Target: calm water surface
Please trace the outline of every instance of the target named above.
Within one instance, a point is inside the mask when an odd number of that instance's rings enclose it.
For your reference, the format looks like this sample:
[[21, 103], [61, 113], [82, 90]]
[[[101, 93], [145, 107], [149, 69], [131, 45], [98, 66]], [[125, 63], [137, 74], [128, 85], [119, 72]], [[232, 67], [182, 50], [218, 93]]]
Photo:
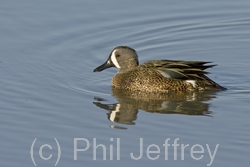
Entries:
[[[16, 1], [6, 1], [1, 3], [0, 10], [0, 88], [0, 143], [1, 153], [0, 160], [1, 166], [56, 166], [127, 166], [212, 166], [216, 167], [227, 166], [249, 166], [250, 162], [250, 102], [250, 56], [250, 2], [246, 0], [236, 1], [214, 1], [200, 2], [194, 0], [188, 1], [159, 1], [155, 2], [133, 1], [79, 1], [25, 1], [21, 3]], [[152, 59], [172, 59], [211, 61], [219, 65], [209, 70], [209, 77], [229, 89], [221, 92], [206, 92], [160, 95], [129, 94], [112, 89], [110, 85], [112, 76], [116, 73], [117, 69], [109, 69], [99, 73], [92, 73], [94, 69], [106, 60], [111, 50], [118, 45], [128, 45], [137, 50], [140, 63]]]

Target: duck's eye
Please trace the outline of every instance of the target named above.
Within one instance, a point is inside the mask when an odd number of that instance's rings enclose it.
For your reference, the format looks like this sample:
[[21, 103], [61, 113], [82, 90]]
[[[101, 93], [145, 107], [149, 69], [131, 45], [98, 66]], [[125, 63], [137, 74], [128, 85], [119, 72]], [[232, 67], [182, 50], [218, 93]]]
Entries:
[[117, 59], [119, 57], [121, 56], [118, 54], [116, 54]]

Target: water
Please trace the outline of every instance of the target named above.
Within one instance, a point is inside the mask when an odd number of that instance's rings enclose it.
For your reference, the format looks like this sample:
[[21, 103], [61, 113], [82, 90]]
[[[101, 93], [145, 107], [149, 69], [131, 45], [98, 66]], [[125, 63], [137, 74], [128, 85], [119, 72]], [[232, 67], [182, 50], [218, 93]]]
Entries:
[[[0, 130], [1, 166], [34, 166], [31, 154], [37, 166], [55, 166], [58, 155], [58, 149], [57, 140], [62, 151], [57, 166], [80, 166], [85, 165], [104, 166], [153, 166], [249, 166], [250, 160], [249, 102], [250, 92], [249, 61], [250, 45], [250, 2], [245, 0], [239, 1], [215, 1], [199, 2], [194, 0], [190, 1], [159, 1], [155, 2], [133, 1], [76, 1], [10, 1], [2, 2], [0, 8], [0, 62], [0, 115]], [[110, 84], [111, 79], [117, 69], [109, 69], [99, 73], [92, 73], [94, 69], [106, 60], [111, 50], [118, 45], [128, 45], [137, 50], [140, 62], [155, 59], [174, 59], [211, 61], [219, 65], [209, 70], [211, 79], [228, 88], [227, 91], [195, 94], [173, 95], [166, 99], [153, 97], [149, 99], [142, 95], [131, 97], [112, 91]], [[143, 146], [143, 154], [140, 158], [140, 141]], [[74, 146], [80, 149], [87, 150], [74, 152]], [[179, 146], [174, 147], [175, 141]]]

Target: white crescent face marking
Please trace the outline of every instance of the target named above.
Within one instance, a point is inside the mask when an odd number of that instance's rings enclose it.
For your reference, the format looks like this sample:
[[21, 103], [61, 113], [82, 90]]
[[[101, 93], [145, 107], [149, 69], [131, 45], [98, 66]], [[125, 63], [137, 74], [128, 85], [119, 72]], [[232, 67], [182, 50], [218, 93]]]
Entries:
[[115, 54], [115, 50], [116, 51], [115, 49], [112, 53], [111, 58], [111, 60], [116, 67], [116, 68], [120, 68], [120, 66], [117, 61]]
[[120, 110], [120, 104], [116, 104], [118, 105], [116, 106], [115, 110], [111, 111], [110, 118], [109, 117], [110, 121], [115, 122], [116, 116], [117, 114]]

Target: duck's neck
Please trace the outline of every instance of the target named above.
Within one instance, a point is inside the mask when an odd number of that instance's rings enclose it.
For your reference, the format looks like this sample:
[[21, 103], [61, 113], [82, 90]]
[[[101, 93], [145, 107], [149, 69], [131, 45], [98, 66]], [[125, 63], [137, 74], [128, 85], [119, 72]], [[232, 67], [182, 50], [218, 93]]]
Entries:
[[120, 67], [121, 67], [119, 71], [120, 72], [125, 72], [130, 70], [138, 66], [139, 64], [138, 60], [131, 59], [127, 59], [127, 60], [120, 63]]

